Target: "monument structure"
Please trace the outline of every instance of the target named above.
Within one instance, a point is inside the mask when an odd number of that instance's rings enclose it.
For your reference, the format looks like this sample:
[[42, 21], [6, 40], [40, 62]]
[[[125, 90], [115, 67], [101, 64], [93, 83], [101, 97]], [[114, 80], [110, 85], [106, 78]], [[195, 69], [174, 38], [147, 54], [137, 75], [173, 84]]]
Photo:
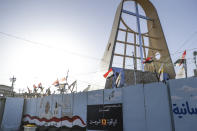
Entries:
[[[148, 83], [158, 81], [158, 77], [156, 77], [157, 72], [162, 64], [164, 72], [168, 74], [171, 79], [175, 78], [175, 72], [166, 41], [161, 25], [157, 12], [155, 8], [152, 3], [148, 0], [122, 0], [117, 9], [109, 41], [105, 50], [104, 55], [101, 62], [101, 68], [106, 70], [106, 71], [113, 67], [124, 68], [125, 83], [129, 85], [131, 84], [144, 83]], [[145, 60], [150, 57], [154, 61], [151, 63], [144, 63]], [[112, 80], [107, 80], [106, 86], [109, 86]], [[109, 89], [110, 87], [104, 87]]]

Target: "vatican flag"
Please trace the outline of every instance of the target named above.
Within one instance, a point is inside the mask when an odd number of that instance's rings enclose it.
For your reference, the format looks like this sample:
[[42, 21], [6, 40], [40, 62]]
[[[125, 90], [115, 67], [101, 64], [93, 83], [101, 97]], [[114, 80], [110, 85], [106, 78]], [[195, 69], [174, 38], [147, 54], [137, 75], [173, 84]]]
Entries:
[[183, 66], [182, 69], [181, 67], [176, 75], [176, 79], [185, 78], [185, 68]]
[[164, 78], [163, 75], [164, 77], [163, 70], [164, 72], [163, 65], [164, 64], [162, 64], [158, 72], [159, 74], [159, 78], [161, 82], [162, 80], [163, 82]]

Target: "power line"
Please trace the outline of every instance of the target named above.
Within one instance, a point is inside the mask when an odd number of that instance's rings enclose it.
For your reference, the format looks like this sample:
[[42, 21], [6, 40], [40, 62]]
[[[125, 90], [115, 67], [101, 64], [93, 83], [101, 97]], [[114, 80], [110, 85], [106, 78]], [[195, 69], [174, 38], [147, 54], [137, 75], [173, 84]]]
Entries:
[[2, 33], [2, 35], [17, 39], [17, 40], [21, 40], [26, 42], [29, 43], [36, 45], [43, 46], [49, 48], [55, 49], [56, 48], [56, 49], [66, 51], [64, 52], [69, 53], [80, 57], [84, 57], [89, 59], [98, 60], [102, 60], [99, 58], [90, 56], [83, 54], [79, 54], [81, 53], [74, 52], [67, 50], [59, 48], [53, 47], [55, 46], [52, 46], [42, 43], [34, 41], [24, 38], [14, 35], [2, 32], [0, 32], [1, 35]]
[[96, 61], [101, 61], [105, 63], [109, 63], [100, 58], [89, 56], [87, 55], [74, 52], [72, 52], [68, 50], [57, 48], [56, 47], [52, 46], [39, 42], [34, 41], [24, 38], [14, 35], [2, 32], [0, 32], [1, 35], [2, 33], [2, 35], [17, 39], [17, 40], [21, 40], [34, 45], [37, 45], [49, 48], [54, 49], [56, 48], [56, 49], [64, 51], [65, 53], [69, 53], [74, 55], [77, 56], [86, 58]]
[[188, 43], [191, 39], [190, 40], [191, 36], [193, 39], [193, 35], [194, 37], [197, 33], [196, 31], [190, 35], [183, 43], [180, 47], [176, 52], [182, 48], [187, 44], [188, 44]]
[[[77, 56], [86, 58], [98, 61], [101, 61], [105, 63], [109, 63], [99, 58], [86, 55], [74, 52], [72, 52], [68, 50], [57, 48], [56, 47], [45, 44], [38, 42], [27, 39], [14, 35], [2, 32], [0, 32], [0, 34], [4, 35], [5, 36], [6, 36], [20, 40], [24, 41], [28, 43], [30, 43], [36, 45], [43, 46], [49, 48], [55, 49], [55, 48], [59, 50], [63, 50], [65, 53], [69, 53]], [[178, 54], [184, 52], [182, 51], [177, 52], [178, 50], [174, 53], [173, 53], [169, 55], [173, 55]], [[187, 51], [189, 51], [196, 50], [197, 48], [193, 48], [191, 49], [187, 49]], [[197, 32], [194, 32], [189, 38], [192, 36], [197, 34]], [[122, 65], [122, 63], [117, 62], [113, 64], [118, 64]], [[186, 40], [182, 45], [188, 42], [188, 40]], [[115, 48], [119, 51], [120, 51], [120, 48]], [[126, 65], [129, 66], [131, 65]], [[182, 46], [181, 47], [182, 49]]]
[[[34, 41], [24, 38], [14, 35], [3, 32], [0, 32], [0, 34], [13, 38], [24, 41], [28, 43], [30, 43], [36, 45], [44, 46], [45, 47], [54, 49], [57, 48], [55, 49], [66, 51], [64, 52], [69, 53], [77, 56], [84, 57], [90, 59], [97, 60], [102, 61], [100, 60], [104, 61], [102, 59], [95, 57], [89, 56], [84, 54], [76, 53], [78, 52], [73, 52], [68, 50], [62, 49], [52, 46], [39, 42]], [[171, 54], [172, 55], [179, 54], [177, 53], [182, 53], [182, 51], [177, 52], [178, 50], [176, 52]], [[189, 51], [197, 49], [197, 48], [193, 48], [191, 49], [187, 49], [187, 51]], [[197, 32], [193, 32], [195, 33], [193, 35], [197, 34]], [[119, 50], [120, 50], [120, 48], [116, 48]], [[185, 44], [187, 41], [184, 42], [184, 43]]]

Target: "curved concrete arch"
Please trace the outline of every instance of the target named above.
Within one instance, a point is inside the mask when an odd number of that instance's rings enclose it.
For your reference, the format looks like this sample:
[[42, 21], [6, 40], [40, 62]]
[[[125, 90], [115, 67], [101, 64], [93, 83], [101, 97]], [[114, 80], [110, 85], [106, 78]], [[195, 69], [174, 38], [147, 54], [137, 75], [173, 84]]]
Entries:
[[144, 9], [146, 16], [152, 19], [153, 19], [153, 28], [151, 28], [151, 21], [147, 21], [148, 30], [150, 30], [149, 33], [150, 36], [155, 36], [159, 38], [160, 39], [149, 39], [149, 46], [154, 48], [161, 49], [161, 51], [153, 52], [149, 51], [148, 54], [148, 56], [155, 56], [156, 53], [159, 52], [161, 56], [160, 59], [160, 61], [161, 63], [157, 63], [156, 65], [158, 69], [161, 64], [163, 61], [164, 65], [164, 71], [169, 74], [171, 78], [175, 78], [175, 73], [174, 68], [170, 55], [166, 40], [165, 38], [161, 24], [156, 10], [152, 3], [148, 0], [137, 0], [137, 1], [141, 6]]
[[[137, 36], [139, 34], [133, 30], [126, 24], [121, 16], [123, 12], [123, 8], [124, 2], [132, 1], [136, 2], [141, 6], [144, 11], [146, 15], [146, 17], [150, 18], [152, 20], [147, 20], [147, 26], [148, 32], [142, 34], [142, 38], [144, 37], [148, 37], [149, 41], [149, 47], [145, 46], [143, 41], [144, 55], [143, 59], [145, 59], [148, 57], [152, 56], [154, 59], [154, 66], [149, 64], [145, 64], [145, 71], [154, 72], [154, 71], [159, 69], [162, 63], [164, 63], [164, 72], [169, 74], [169, 75], [171, 79], [175, 78], [175, 73], [173, 64], [170, 55], [166, 40], [163, 31], [157, 12], [155, 8], [152, 3], [148, 0], [125, 0], [121, 1], [117, 9], [112, 29], [110, 37], [105, 51], [101, 62], [101, 68], [104, 69], [104, 68], [107, 70], [112, 67], [113, 60], [115, 53], [115, 51], [116, 43], [119, 42], [126, 45], [129, 44], [135, 46], [135, 48], [140, 46], [136, 43], [131, 43], [127, 42], [127, 38], [125, 38], [125, 41], [121, 42], [117, 40], [118, 32], [119, 30], [125, 31], [127, 36], [127, 33], [134, 33], [136, 38], [136, 34]], [[138, 55], [134, 55], [135, 57], [130, 56], [126, 56], [126, 53], [122, 55], [118, 54], [119, 56], [132, 58], [136, 61], [138, 60], [135, 60], [140, 58], [136, 56]], [[126, 28], [126, 30], [122, 29], [122, 30], [120, 28], [120, 23], [121, 21]], [[155, 57], [156, 54], [160, 53], [160, 58], [158, 61]], [[148, 49], [147, 55], [146, 57], [145, 48]], [[124, 64], [123, 67], [124, 69]]]

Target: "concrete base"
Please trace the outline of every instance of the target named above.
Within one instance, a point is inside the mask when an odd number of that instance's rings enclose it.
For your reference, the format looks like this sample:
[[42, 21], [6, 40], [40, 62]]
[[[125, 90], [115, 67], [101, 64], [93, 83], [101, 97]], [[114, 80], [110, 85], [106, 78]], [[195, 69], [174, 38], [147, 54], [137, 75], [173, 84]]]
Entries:
[[[155, 73], [146, 71], [144, 72], [137, 70], [136, 70], [134, 75], [134, 70], [130, 70], [126, 69], [124, 70], [125, 76], [125, 84], [124, 86], [130, 85], [141, 84], [145, 84], [149, 83], [158, 82], [158, 80]], [[114, 78], [111, 78], [106, 81], [106, 87], [104, 88], [108, 89], [112, 88], [112, 79]], [[135, 77], [136, 75], [136, 79]]]

